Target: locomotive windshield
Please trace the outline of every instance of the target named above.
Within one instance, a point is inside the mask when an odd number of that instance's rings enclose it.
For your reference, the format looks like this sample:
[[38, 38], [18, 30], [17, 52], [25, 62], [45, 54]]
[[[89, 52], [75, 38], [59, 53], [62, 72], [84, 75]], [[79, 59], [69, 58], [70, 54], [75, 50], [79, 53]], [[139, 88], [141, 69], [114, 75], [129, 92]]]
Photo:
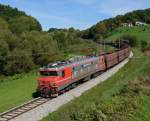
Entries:
[[58, 76], [58, 75], [57, 71], [40, 71], [41, 76]]

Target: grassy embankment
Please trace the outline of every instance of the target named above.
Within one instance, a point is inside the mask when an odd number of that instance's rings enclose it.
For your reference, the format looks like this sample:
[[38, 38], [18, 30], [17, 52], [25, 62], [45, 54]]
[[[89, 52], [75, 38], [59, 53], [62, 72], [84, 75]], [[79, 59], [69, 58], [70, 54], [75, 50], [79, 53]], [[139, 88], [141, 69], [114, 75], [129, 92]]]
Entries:
[[[0, 76], [0, 112], [6, 111], [7, 110], [11, 108], [21, 104], [32, 99], [32, 94], [36, 89], [36, 80], [38, 76], [37, 70], [36, 70], [26, 74], [20, 74], [13, 76], [5, 77], [7, 76]], [[76, 47], [71, 47], [74, 48], [74, 52], [72, 52], [65, 54], [63, 54], [57, 59], [62, 58], [60, 59], [65, 58], [71, 57], [75, 55], [82, 55], [90, 53], [93, 50], [87, 51], [86, 49], [86, 48], [90, 48], [92, 47], [97, 48], [96, 51], [102, 51], [102, 48], [95, 44], [96, 43], [90, 42], [84, 42], [86, 43], [81, 43], [80, 46]], [[107, 46], [107, 50], [110, 51], [114, 48], [108, 47]], [[79, 51], [81, 50], [86, 50], [86, 51]]]
[[[134, 51], [135, 55], [134, 58], [123, 68], [116, 74], [112, 77], [106, 81], [87, 92], [82, 95], [82, 96], [67, 104], [62, 107], [57, 111], [49, 115], [47, 118], [43, 119], [43, 121], [69, 121], [71, 120], [76, 121], [80, 121], [84, 120], [89, 121], [93, 121], [102, 119], [109, 120], [137, 120], [141, 121], [142, 119], [147, 120], [149, 119], [150, 115], [149, 111], [150, 107], [150, 105], [149, 101], [150, 97], [148, 91], [150, 91], [150, 82], [149, 78], [150, 70], [150, 58], [143, 55], [137, 50]], [[140, 55], [141, 58], [136, 59]]]
[[[51, 113], [48, 117], [45, 118], [41, 121], [99, 121], [103, 120], [108, 121], [126, 121], [124, 120], [133, 121], [148, 121], [150, 118], [150, 101], [149, 103], [150, 97], [150, 57], [143, 54], [138, 48], [134, 49], [134, 58], [130, 60], [131, 61], [116, 74], [112, 77], [101, 84], [98, 85], [91, 90], [85, 93], [80, 97], [76, 99], [65, 105], [55, 112]], [[142, 34], [143, 28], [142, 28], [135, 27], [130, 29], [126, 29], [118, 28], [119, 32], [114, 31], [111, 37], [107, 38], [110, 39], [114, 39], [119, 37], [125, 34], [134, 34], [140, 42], [141, 39], [142, 40], [148, 41], [150, 40], [148, 30], [149, 32], [149, 28], [145, 29], [145, 27], [144, 26], [144, 31]]]
[[131, 27], [133, 28], [120, 27], [111, 32], [111, 36], [106, 39], [108, 40], [115, 40], [123, 35], [132, 35], [136, 36], [138, 41], [145, 40], [149, 42], [150, 44], [150, 25], [143, 27]]
[[26, 74], [22, 74], [11, 77], [8, 77], [1, 79], [0, 86], [0, 112], [2, 112], [9, 109], [10, 108], [15, 107], [15, 106], [27, 101], [31, 99], [32, 99], [32, 93], [35, 91], [36, 87], [36, 83], [37, 73], [33, 72]]

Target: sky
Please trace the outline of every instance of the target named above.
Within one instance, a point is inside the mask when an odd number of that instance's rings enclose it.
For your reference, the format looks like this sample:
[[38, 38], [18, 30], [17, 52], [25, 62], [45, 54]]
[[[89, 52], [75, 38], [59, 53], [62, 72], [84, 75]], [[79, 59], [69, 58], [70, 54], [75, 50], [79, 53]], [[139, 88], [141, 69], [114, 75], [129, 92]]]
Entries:
[[113, 17], [117, 15], [123, 14], [130, 11], [141, 9], [150, 8], [150, 0], [0, 0], [0, 3], [3, 4], [18, 8], [18, 9], [26, 12], [27, 14], [32, 16], [38, 19], [42, 26], [43, 30], [47, 30], [50, 28], [65, 28], [74, 27], [74, 28], [82, 30], [88, 28], [93, 25], [102, 20], [108, 18]]

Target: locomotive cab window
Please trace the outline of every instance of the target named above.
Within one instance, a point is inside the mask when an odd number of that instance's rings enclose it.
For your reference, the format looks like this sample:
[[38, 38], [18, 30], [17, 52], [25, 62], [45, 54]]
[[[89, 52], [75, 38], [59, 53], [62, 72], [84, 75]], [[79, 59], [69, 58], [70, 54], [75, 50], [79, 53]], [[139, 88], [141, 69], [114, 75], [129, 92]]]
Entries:
[[65, 77], [65, 71], [63, 69], [62, 73], [62, 77]]
[[58, 72], [56, 71], [40, 71], [40, 75], [43, 76], [58, 76]]

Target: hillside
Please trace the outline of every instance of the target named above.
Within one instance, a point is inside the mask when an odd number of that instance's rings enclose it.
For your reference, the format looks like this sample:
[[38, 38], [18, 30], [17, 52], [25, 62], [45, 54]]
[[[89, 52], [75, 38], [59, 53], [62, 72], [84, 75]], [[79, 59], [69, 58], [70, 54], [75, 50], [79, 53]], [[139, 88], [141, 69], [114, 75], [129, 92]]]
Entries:
[[32, 94], [36, 91], [37, 83], [36, 81], [38, 76], [38, 68], [44, 65], [55, 61], [62, 60], [79, 55], [87, 55], [95, 53], [98, 53], [102, 51], [110, 51], [114, 49], [113, 47], [107, 46], [104, 48], [101, 46], [90, 40], [86, 40], [79, 37], [77, 35], [78, 30], [72, 28], [63, 30], [61, 29], [56, 29], [56, 31], [51, 31], [47, 32], [43, 31], [40, 24], [34, 17], [30, 16], [16, 8], [9, 7], [11, 6], [0, 5], [0, 113], [32, 99]]
[[120, 27], [113, 30], [110, 36], [105, 39], [108, 40], [115, 40], [122, 37], [124, 35], [131, 35], [136, 36], [136, 37], [138, 41], [143, 41], [141, 40], [146, 41], [150, 43], [150, 35], [149, 37], [150, 33], [150, 25], [143, 27], [134, 27], [130, 28], [124, 27]]
[[127, 13], [123, 15], [119, 15], [113, 18], [106, 19], [97, 23], [98, 24], [94, 25], [88, 29], [83, 31], [79, 34], [82, 38], [91, 39], [96, 40], [94, 41], [101, 40], [104, 38], [107, 38], [111, 34], [113, 30], [123, 25], [121, 24], [124, 23], [133, 23], [131, 24], [135, 25], [135, 22], [138, 21], [144, 22], [148, 24], [150, 24], [150, 8], [148, 9], [142, 10], [138, 10]]
[[[42, 29], [40, 23], [33, 17], [28, 15], [24, 12], [23, 11], [19, 11], [17, 8], [13, 8], [9, 6], [1, 5], [0, 6], [0, 18], [2, 26], [8, 26], [9, 27], [7, 29], [11, 30], [13, 33], [20, 34], [20, 33], [34, 30], [41, 31]], [[5, 25], [4, 24], [5, 22]]]
[[[84, 55], [93, 53], [94, 52], [99, 52], [100, 48], [96, 48], [97, 44], [92, 41], [85, 40], [77, 36], [77, 30], [76, 30], [72, 28], [64, 30], [66, 31], [60, 30], [53, 32], [48, 32], [42, 31], [42, 28], [39, 22], [33, 17], [26, 14], [26, 13], [15, 8], [9, 7], [11, 6], [0, 5], [0, 67], [1, 65], [0, 72], [0, 76], [2, 75], [6, 75], [6, 76], [18, 74], [31, 71], [32, 70], [37, 67], [42, 66], [49, 63], [57, 60], [64, 59], [70, 54], [84, 54]], [[93, 47], [93, 50], [88, 49]]]
[[138, 48], [143, 52], [148, 55], [150, 55], [150, 25], [146, 25], [148, 26], [138, 27], [136, 26], [131, 28], [125, 27], [120, 27], [113, 30], [109, 37], [105, 38], [105, 41], [114, 41], [119, 40], [119, 41], [123, 40], [127, 40], [131, 41], [133, 46]]
[[[150, 56], [147, 55], [141, 51], [141, 46], [137, 46], [131, 50], [134, 52], [134, 56], [126, 66], [122, 68], [119, 72], [109, 79], [93, 88], [93, 89], [85, 93], [80, 97], [76, 99], [65, 105], [55, 112], [51, 113], [48, 117], [45, 118], [41, 121], [60, 121], [58, 120], [65, 121], [115, 121], [148, 121], [150, 116], [150, 102], [149, 104], [150, 96]], [[106, 38], [109, 39], [113, 39], [115, 40], [124, 34], [132, 34], [137, 37], [137, 41], [141, 42], [141, 39], [145, 41], [145, 42], [149, 42], [149, 27], [145, 28], [142, 28], [137, 27], [133, 28], [127, 29], [122, 28], [118, 28], [113, 31], [110, 37]]]
[[[150, 23], [150, 9], [136, 11], [120, 16], [102, 21], [87, 30], [83, 31], [75, 30], [74, 28], [66, 29], [59, 29], [51, 28], [48, 32], [42, 31], [42, 28], [39, 22], [33, 17], [15, 8], [8, 6], [0, 5], [0, 76], [0, 113], [32, 99], [32, 95], [36, 88], [36, 80], [38, 76], [37, 69], [45, 64], [59, 60], [63, 60], [76, 55], [88, 55], [93, 53], [98, 53], [102, 51], [111, 51], [115, 49], [107, 45], [106, 48], [92, 41], [102, 40], [104, 38], [107, 40], [115, 40], [125, 35], [127, 37], [134, 36], [136, 39], [140, 44], [136, 44], [133, 49], [135, 56], [128, 64], [115, 75], [102, 84], [95, 87], [94, 89], [87, 92], [80, 97], [65, 105], [57, 111], [51, 114], [42, 121], [81, 121], [81, 120], [94, 121], [104, 120], [109, 121], [113, 121], [113, 119], [120, 121], [129, 120], [127, 121], [145, 120], [149, 120], [150, 104], [149, 102], [150, 98], [150, 83], [149, 79], [150, 71], [150, 58], [145, 52], [145, 46], [148, 45], [147, 50], [149, 49], [150, 35], [149, 37], [150, 28], [149, 26], [145, 27], [139, 27], [127, 28], [119, 27], [122, 22], [134, 22], [138, 20], [145, 22]], [[144, 47], [144, 51], [140, 48]]]

